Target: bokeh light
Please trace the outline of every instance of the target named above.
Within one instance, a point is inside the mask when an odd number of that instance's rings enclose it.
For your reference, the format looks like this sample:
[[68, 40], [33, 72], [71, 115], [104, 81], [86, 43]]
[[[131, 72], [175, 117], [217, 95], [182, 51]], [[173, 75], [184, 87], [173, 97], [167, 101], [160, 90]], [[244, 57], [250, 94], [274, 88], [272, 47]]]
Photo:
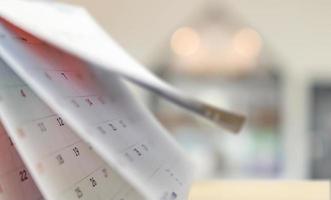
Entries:
[[200, 37], [199, 35], [193, 28], [189, 27], [182, 27], [175, 31], [171, 39], [171, 47], [174, 53], [180, 56], [188, 56], [194, 54], [198, 49], [200, 45]]
[[234, 35], [233, 42], [233, 47], [236, 52], [240, 55], [247, 59], [255, 59], [260, 53], [262, 46], [262, 39], [259, 33], [253, 29], [249, 28], [244, 28], [240, 30]]

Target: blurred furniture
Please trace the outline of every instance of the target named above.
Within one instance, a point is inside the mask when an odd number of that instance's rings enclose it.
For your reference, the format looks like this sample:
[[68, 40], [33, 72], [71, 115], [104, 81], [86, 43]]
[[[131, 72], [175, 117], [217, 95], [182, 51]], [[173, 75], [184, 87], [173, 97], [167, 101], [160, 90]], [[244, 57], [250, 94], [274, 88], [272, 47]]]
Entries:
[[331, 178], [331, 133], [330, 135], [331, 127], [330, 123], [331, 111], [331, 87], [330, 83], [322, 83], [320, 80], [313, 84], [311, 94], [311, 121], [311, 131], [310, 129], [311, 135], [312, 156], [311, 169], [311, 177], [315, 179], [327, 178]]
[[330, 182], [326, 181], [279, 181], [205, 181], [203, 182], [198, 182], [194, 184], [191, 192], [189, 200], [330, 200]]

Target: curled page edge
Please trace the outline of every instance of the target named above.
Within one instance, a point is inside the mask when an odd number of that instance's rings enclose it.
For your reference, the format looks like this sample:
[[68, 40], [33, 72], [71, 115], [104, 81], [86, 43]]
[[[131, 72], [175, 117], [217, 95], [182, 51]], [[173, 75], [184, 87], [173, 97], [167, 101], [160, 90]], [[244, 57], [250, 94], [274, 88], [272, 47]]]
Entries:
[[[67, 6], [66, 4], [51, 2], [25, 2], [12, 0], [10, 1], [1, 1], [5, 5], [0, 7], [0, 17], [9, 23], [22, 29], [32, 35], [54, 46], [67, 53], [77, 57], [96, 66], [112, 71], [148, 90], [152, 91], [175, 104], [214, 122], [226, 129], [237, 134], [240, 131], [245, 121], [245, 117], [242, 115], [227, 111], [200, 101], [194, 98], [184, 94], [158, 78], [149, 71], [136, 62], [120, 47], [103, 31], [88, 13], [83, 8], [74, 6]], [[31, 7], [37, 5], [41, 8], [53, 9], [56, 10], [56, 6], [62, 8], [66, 6], [71, 9], [76, 9], [79, 14], [85, 18], [85, 22], [90, 23], [89, 25], [97, 29], [97, 33], [107, 42], [115, 47], [110, 49], [115, 49], [117, 54], [122, 58], [128, 59], [127, 64], [131, 64], [133, 68], [137, 69], [133, 73], [123, 69], [129, 66], [121, 66], [122, 62], [108, 62], [110, 59], [94, 59], [97, 58], [105, 58], [100, 56], [86, 54], [86, 52], [80, 50], [76, 47], [50, 36], [44, 29], [35, 28], [39, 24], [34, 22], [29, 21], [28, 16], [23, 17], [19, 17], [21, 9], [25, 9], [24, 14], [32, 14], [28, 12]], [[43, 12], [43, 14], [55, 13], [57, 12]], [[44, 18], [38, 14], [38, 15], [39, 19]], [[55, 18], [58, 16], [47, 16]], [[111, 51], [106, 55], [111, 55]], [[139, 72], [139, 76], [135, 72]]]

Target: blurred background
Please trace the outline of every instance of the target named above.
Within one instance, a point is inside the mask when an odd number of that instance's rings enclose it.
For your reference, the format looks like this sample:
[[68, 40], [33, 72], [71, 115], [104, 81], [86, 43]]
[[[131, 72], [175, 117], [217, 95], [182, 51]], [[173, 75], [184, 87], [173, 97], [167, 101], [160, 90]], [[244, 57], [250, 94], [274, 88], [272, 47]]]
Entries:
[[187, 112], [147, 92], [135, 88], [146, 103], [161, 122], [178, 141], [197, 165], [197, 179], [331, 179], [331, 82], [331, 1], [327, 0], [207, 0], [172, 0], [168, 1], [154, 0], [137, 1], [127, 0], [61, 0], [86, 7], [98, 21], [112, 36], [121, 45], [134, 57], [155, 73], [175, 86], [203, 100], [230, 110], [246, 114], [249, 120], [239, 136], [229, 134], [210, 123]]

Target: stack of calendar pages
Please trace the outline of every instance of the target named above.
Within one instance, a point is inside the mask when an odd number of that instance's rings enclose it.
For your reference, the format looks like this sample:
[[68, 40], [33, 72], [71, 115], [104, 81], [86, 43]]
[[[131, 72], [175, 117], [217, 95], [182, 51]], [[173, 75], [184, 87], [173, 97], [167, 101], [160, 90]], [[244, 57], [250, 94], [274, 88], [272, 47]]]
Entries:
[[[75, 6], [51, 2], [8, 0], [0, 0], [0, 114], [1, 118], [0, 129], [0, 200], [38, 200], [42, 199], [55, 200], [141, 200], [145, 199], [156, 200], [178, 200], [187, 199], [192, 177], [192, 165], [180, 148], [145, 108], [133, 97], [123, 81], [124, 78], [162, 94], [176, 93], [129, 57], [93, 20], [84, 9]], [[236, 121], [230, 116], [229, 118], [214, 114], [212, 109], [204, 114], [215, 121]], [[169, 98], [185, 107], [184, 98], [175, 99]], [[235, 129], [242, 122], [241, 117], [234, 126], [229, 126]]]

